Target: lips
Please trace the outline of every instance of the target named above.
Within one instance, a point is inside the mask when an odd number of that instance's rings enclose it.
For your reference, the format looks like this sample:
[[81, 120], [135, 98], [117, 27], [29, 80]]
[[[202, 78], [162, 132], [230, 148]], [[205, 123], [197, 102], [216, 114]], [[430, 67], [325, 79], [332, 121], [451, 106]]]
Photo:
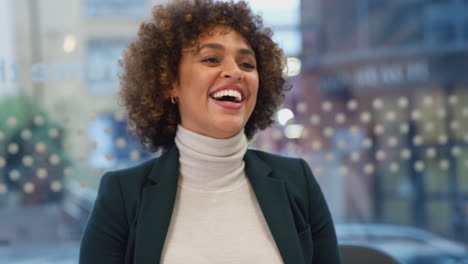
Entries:
[[235, 90], [229, 89], [227, 90], [223, 90], [216, 92], [212, 94], [211, 95], [212, 98], [218, 100], [223, 101], [240, 102], [242, 101], [242, 97], [241, 93]]
[[215, 104], [223, 108], [224, 109], [233, 110], [237, 110], [241, 109], [244, 103], [242, 102], [244, 101], [238, 102], [225, 101], [221, 101], [211, 98], [210, 98]]
[[[226, 110], [237, 110], [241, 109], [244, 103], [246, 96], [246, 91], [238, 85], [234, 84], [229, 84], [231, 85], [226, 85], [219, 87], [212, 91], [209, 95], [210, 99], [217, 105]], [[240, 101], [238, 97], [240, 93]]]
[[232, 84], [228, 85], [222, 86], [210, 93], [210, 97], [218, 101], [226, 101], [238, 103], [243, 101], [245, 98], [245, 92], [240, 86]]

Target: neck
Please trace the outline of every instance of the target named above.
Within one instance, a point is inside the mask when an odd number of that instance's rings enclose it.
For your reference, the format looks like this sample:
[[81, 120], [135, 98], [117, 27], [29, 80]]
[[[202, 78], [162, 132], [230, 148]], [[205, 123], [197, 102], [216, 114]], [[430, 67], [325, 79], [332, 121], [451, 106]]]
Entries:
[[217, 139], [198, 134], [186, 129], [179, 124], [176, 135], [175, 142], [180, 152], [180, 184], [184, 187], [206, 191], [219, 191], [233, 188], [245, 180], [243, 157], [247, 150], [247, 140], [243, 130], [232, 137], [225, 139]]

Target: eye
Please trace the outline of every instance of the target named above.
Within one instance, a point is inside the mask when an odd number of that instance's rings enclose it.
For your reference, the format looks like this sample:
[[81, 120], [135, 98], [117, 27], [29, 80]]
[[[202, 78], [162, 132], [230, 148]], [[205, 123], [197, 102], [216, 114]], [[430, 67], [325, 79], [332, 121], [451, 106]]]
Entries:
[[202, 62], [210, 63], [211, 64], [217, 63], [220, 61], [215, 57], [210, 57], [202, 59]]
[[241, 67], [248, 69], [252, 69], [251, 70], [256, 68], [257, 67], [253, 64], [248, 62], [245, 62], [240, 64], [241, 66]]

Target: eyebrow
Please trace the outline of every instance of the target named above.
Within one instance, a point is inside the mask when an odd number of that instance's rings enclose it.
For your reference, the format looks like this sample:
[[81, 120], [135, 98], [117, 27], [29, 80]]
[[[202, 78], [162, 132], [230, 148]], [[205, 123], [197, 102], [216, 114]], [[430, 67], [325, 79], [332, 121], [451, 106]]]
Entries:
[[[199, 48], [199, 52], [200, 51], [205, 48], [209, 48], [223, 51], [225, 50], [223, 46], [219, 44], [215, 43], [208, 43], [203, 45]], [[250, 49], [241, 48], [240, 50], [239, 48], [239, 53], [243, 55], [251, 55], [255, 57], [255, 56], [254, 52]]]

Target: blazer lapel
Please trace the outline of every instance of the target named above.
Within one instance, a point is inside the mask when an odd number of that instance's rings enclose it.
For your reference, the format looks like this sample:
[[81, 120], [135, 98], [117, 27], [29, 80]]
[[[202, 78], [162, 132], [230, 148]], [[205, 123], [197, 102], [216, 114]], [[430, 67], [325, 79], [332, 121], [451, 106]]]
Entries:
[[[175, 145], [157, 160], [148, 177], [151, 184], [143, 189], [139, 209], [135, 245], [135, 264], [152, 264], [159, 263], [171, 219], [176, 197], [179, 169], [179, 151]], [[245, 170], [264, 216], [285, 264], [303, 264], [304, 260], [302, 255], [301, 248], [294, 222], [284, 181], [280, 179], [269, 177], [273, 170], [250, 149], [244, 157], [245, 165]]]
[[140, 203], [138, 219], [136, 231], [135, 254], [135, 263], [140, 264], [154, 264], [159, 263], [174, 207], [178, 181], [179, 155], [178, 149], [174, 145], [169, 151], [165, 153], [158, 159], [150, 173], [148, 180], [153, 183], [143, 189]]
[[269, 177], [272, 171], [270, 167], [251, 150], [248, 150], [244, 158], [245, 164], [245, 170], [256, 196], [261, 209], [285, 264], [300, 264], [305, 262], [302, 254], [300, 242], [298, 238], [293, 217], [290, 206], [285, 184], [284, 180]]

